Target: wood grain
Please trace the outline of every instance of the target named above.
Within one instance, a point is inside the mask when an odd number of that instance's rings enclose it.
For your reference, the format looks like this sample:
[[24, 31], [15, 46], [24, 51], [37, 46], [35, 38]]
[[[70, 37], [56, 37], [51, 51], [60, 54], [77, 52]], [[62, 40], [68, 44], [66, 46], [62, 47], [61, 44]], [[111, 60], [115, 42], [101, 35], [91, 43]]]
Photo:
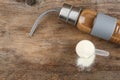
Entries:
[[[52, 13], [46, 16], [43, 20], [32, 38], [29, 37], [28, 34], [34, 22], [41, 13], [46, 10], [49, 9], [57, 7], [61, 7], [63, 3], [68, 3], [73, 5], [80, 6], [86, 8], [94, 9], [98, 11], [103, 12], [115, 17], [120, 18], [120, 1], [118, 0], [39, 0], [37, 4], [31, 7], [25, 4], [17, 2], [14, 0], [0, 0], [0, 80], [119, 80], [120, 78], [120, 46], [112, 43], [107, 42], [103, 40], [96, 38], [93, 37], [84, 33], [80, 32], [77, 28], [70, 25], [66, 24], [58, 19], [58, 14], [54, 13]], [[96, 48], [103, 49], [109, 51], [111, 54], [111, 56], [107, 58], [103, 57], [97, 56], [95, 64], [90, 72], [79, 72], [75, 64], [77, 57], [77, 56], [74, 49], [77, 42], [84, 39], [87, 39], [92, 41], [96, 46]]]
[[36, 0], [15, 0], [18, 2], [22, 2], [27, 4], [31, 6], [35, 4], [36, 2]]

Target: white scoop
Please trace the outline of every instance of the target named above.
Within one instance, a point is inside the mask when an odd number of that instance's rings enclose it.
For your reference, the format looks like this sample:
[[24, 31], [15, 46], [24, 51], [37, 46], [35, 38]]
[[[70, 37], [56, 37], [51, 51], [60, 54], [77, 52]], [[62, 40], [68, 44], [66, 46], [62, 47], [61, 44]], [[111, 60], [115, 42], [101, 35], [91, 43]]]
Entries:
[[76, 52], [78, 56], [83, 58], [87, 58], [95, 54], [95, 47], [92, 42], [91, 42], [87, 40], [83, 40], [79, 42], [76, 46]]
[[103, 50], [97, 49], [95, 49], [95, 47], [93, 43], [91, 41], [87, 40], [83, 40], [79, 42], [78, 43], [76, 46], [76, 52], [78, 56], [83, 58], [87, 58], [93, 55], [97, 54], [98, 55], [105, 56], [109, 56], [109, 52]]
[[95, 49], [95, 47], [93, 43], [91, 41], [87, 40], [83, 40], [79, 42], [78, 43], [76, 46], [76, 52], [79, 57], [78, 56], [77, 62], [77, 66], [82, 67], [89, 67], [94, 63], [96, 55], [107, 56], [109, 56], [109, 52], [103, 50]]

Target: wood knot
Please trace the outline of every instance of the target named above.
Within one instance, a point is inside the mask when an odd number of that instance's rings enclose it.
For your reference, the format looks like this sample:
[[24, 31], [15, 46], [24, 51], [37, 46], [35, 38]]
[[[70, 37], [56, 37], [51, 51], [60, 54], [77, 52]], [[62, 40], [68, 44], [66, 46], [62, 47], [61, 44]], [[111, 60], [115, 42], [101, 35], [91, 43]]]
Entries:
[[15, 0], [18, 2], [22, 2], [26, 3], [31, 6], [35, 4], [36, 2], [36, 0]]

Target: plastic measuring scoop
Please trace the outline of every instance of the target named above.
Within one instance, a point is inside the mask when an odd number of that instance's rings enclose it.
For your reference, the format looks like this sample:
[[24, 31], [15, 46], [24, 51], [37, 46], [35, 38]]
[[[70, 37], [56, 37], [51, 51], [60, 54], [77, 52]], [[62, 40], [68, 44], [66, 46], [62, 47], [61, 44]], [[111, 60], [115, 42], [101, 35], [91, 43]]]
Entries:
[[109, 52], [104, 50], [96, 49], [95, 46], [91, 41], [87, 40], [83, 40], [79, 42], [78, 43], [76, 46], [76, 52], [78, 56], [83, 58], [87, 58], [93, 55], [107, 56], [109, 56], [110, 53]]
[[109, 52], [104, 50], [96, 49], [95, 46], [91, 41], [87, 40], [83, 40], [79, 42], [78, 43], [76, 46], [76, 52], [78, 56], [77, 60], [76, 65], [83, 70], [86, 68], [90, 67], [95, 61], [96, 55], [105, 56], [106, 57], [110, 55], [110, 53]]

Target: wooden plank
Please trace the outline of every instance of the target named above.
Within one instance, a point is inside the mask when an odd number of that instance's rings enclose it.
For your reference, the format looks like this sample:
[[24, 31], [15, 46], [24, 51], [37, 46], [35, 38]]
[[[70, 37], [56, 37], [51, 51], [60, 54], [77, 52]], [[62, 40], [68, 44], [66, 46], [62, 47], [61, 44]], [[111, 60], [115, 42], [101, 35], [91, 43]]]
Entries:
[[[43, 20], [39, 26], [39, 27], [32, 38], [29, 37], [28, 34], [34, 22], [41, 13], [46, 10], [49, 9], [62, 6], [63, 3], [69, 3], [74, 5], [97, 10], [108, 14], [115, 17], [120, 18], [120, 1], [118, 0], [80, 0], [45, 0], [39, 1], [36, 5], [31, 7], [25, 4], [17, 2], [14, 1], [16, 0], [0, 0], [0, 80], [54, 80], [81, 80], [79, 79], [86, 80], [119, 80], [120, 76], [120, 46], [105, 41], [97, 38], [95, 38], [87, 34], [80, 32], [77, 28], [67, 24], [57, 19], [57, 15], [56, 13], [52, 13], [46, 16]], [[84, 39], [87, 39], [93, 41], [97, 48], [106, 50], [110, 52], [111, 56], [107, 58], [103, 57], [97, 56], [95, 65], [93, 66], [92, 71], [88, 72], [79, 72], [76, 66], [75, 67], [75, 62], [77, 58], [77, 56], [74, 49], [77, 42]]]

